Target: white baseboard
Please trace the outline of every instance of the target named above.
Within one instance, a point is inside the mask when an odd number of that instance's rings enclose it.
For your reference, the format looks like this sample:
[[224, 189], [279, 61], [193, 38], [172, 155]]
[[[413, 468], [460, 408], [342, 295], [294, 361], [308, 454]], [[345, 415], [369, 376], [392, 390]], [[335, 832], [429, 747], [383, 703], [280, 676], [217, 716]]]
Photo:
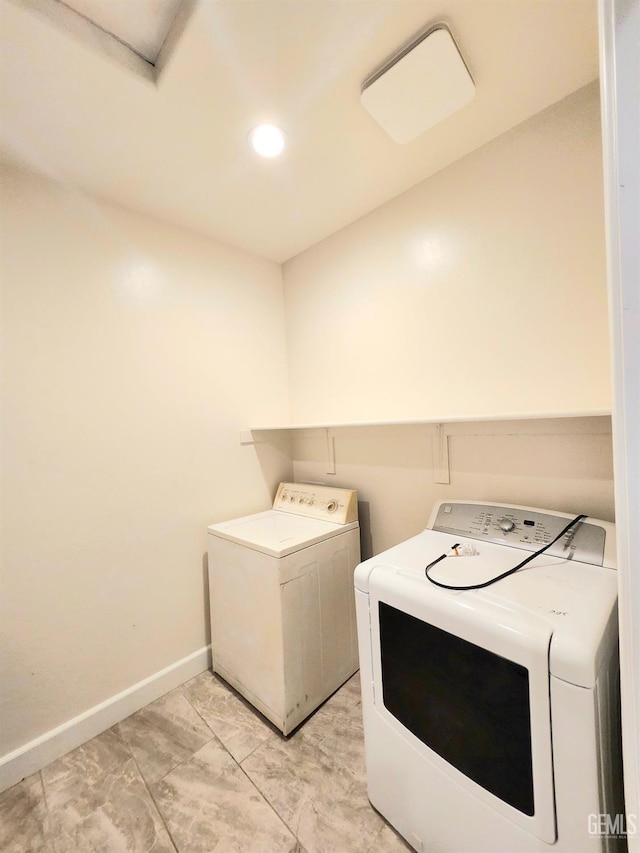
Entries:
[[65, 723], [0, 758], [0, 792], [99, 734], [166, 693], [210, 667], [210, 647], [206, 646], [77, 716]]

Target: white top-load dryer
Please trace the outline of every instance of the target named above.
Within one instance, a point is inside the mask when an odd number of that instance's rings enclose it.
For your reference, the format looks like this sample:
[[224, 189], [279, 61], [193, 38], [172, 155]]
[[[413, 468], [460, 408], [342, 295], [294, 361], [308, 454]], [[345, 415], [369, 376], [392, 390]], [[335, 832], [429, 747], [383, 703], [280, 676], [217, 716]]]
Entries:
[[208, 528], [208, 549], [212, 668], [287, 735], [359, 668], [352, 573], [361, 558], [356, 491], [297, 483], [281, 483], [271, 510], [213, 525]]
[[[358, 566], [355, 576], [369, 800], [418, 851], [435, 849], [444, 853], [577, 853], [618, 849], [623, 831], [617, 647], [617, 594], [614, 525], [584, 516], [565, 531], [572, 517], [560, 512], [471, 501], [438, 501], [425, 531]], [[531, 562], [495, 583], [481, 586], [516, 567], [530, 556]]]

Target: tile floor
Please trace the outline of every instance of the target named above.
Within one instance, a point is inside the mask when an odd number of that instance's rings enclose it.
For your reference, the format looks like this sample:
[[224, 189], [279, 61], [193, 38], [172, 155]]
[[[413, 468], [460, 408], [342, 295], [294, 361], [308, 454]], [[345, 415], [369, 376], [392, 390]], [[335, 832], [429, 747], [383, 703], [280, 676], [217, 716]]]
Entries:
[[125, 853], [177, 851], [184, 853], [378, 853], [405, 853], [410, 849], [371, 807], [366, 797], [363, 738], [358, 674], [351, 679], [288, 739], [281, 735], [218, 677], [205, 672], [0, 795], [0, 852], [5, 853]]

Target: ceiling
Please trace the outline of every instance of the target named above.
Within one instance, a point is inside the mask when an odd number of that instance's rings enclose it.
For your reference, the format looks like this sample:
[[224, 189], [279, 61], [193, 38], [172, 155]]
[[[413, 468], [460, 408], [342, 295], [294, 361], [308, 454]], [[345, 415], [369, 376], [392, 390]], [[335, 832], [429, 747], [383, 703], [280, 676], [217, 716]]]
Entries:
[[[130, 62], [86, 33], [73, 32], [36, 0], [0, 0], [1, 77], [0, 102], [0, 158], [27, 166], [95, 196], [159, 218], [276, 261], [289, 258], [598, 77], [596, 0], [200, 0], [190, 4], [155, 68], [137, 56]], [[399, 145], [391, 140], [360, 104], [361, 83], [420, 32], [441, 21], [448, 25], [475, 82], [476, 94], [471, 103], [410, 143]], [[277, 123], [287, 132], [286, 154], [275, 160], [260, 160], [247, 145], [248, 130], [261, 122]]]
[[[181, 4], [180, 0], [107, 0], [65, 0], [64, 5], [94, 24], [108, 34], [112, 35], [150, 64], [155, 64], [165, 40]], [[36, 7], [41, 12], [50, 4], [50, 0]]]

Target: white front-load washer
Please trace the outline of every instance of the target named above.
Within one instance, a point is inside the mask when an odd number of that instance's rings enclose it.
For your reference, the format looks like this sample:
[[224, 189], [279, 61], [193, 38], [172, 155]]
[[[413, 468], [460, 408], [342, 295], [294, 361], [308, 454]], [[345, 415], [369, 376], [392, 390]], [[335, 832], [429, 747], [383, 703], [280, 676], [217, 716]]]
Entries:
[[[427, 531], [361, 564], [355, 572], [356, 598], [369, 801], [417, 850], [441, 853], [509, 853], [557, 850], [566, 853], [620, 849], [624, 839], [618, 690], [617, 607], [614, 525], [584, 517], [565, 532], [571, 515], [530, 508], [462, 501], [437, 502]], [[529, 558], [526, 566], [491, 585], [483, 585]]]
[[357, 639], [353, 593], [353, 572], [360, 559], [360, 546], [356, 491], [297, 483], [284, 483], [279, 486], [272, 509], [208, 527], [208, 557], [212, 668], [287, 735], [358, 669]]

